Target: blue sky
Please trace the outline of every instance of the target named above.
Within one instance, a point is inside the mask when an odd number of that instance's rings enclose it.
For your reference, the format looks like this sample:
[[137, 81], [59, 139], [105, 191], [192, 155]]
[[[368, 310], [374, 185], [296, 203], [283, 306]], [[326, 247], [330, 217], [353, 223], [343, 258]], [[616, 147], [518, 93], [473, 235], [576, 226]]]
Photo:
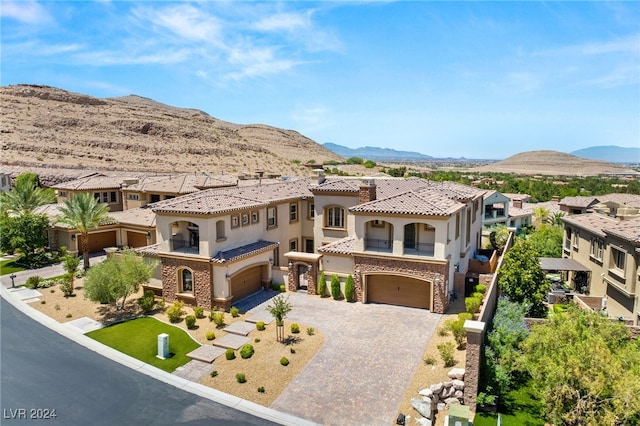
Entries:
[[351, 147], [374, 146], [416, 151], [437, 157], [504, 158], [519, 152], [546, 149], [568, 152], [596, 145], [640, 146], [640, 2], [364, 2], [238, 2], [4, 1], [0, 2], [2, 47], [1, 84], [44, 84], [98, 97], [113, 97], [135, 94], [175, 106], [200, 109], [217, 118], [236, 123], [262, 123], [298, 131], [320, 143], [331, 142]]

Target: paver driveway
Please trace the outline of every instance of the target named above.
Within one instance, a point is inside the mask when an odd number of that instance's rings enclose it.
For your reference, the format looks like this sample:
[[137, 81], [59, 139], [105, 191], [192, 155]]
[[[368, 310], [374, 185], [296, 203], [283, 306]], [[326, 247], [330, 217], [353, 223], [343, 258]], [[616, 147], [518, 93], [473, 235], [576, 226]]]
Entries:
[[[289, 293], [289, 300], [293, 308], [286, 319], [322, 330], [326, 342], [311, 361], [272, 404], [271, 408], [327, 425], [388, 425], [393, 424], [407, 387], [410, 382], [441, 316], [424, 310], [385, 305], [338, 302], [331, 299], [321, 299], [301, 293]], [[264, 310], [269, 301], [252, 308], [251, 312]]]

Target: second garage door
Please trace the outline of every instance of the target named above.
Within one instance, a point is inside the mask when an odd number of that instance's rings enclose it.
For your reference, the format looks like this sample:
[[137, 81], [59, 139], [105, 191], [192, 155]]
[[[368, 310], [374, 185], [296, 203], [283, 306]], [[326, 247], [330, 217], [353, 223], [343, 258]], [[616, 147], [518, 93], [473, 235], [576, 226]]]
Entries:
[[366, 277], [366, 282], [367, 302], [372, 303], [380, 303], [419, 308], [430, 309], [431, 305], [431, 297], [430, 284], [431, 283], [413, 278], [384, 275], [372, 275]]
[[127, 231], [127, 245], [132, 248], [135, 248], [147, 246], [149, 244], [145, 233]]
[[241, 299], [261, 290], [262, 286], [262, 266], [256, 266], [240, 272], [231, 278], [231, 293], [233, 297], [233, 301], [235, 302]]
[[[89, 234], [89, 253], [93, 253], [103, 251], [104, 248], [109, 247], [115, 247], [117, 243], [116, 242], [116, 231], [109, 231], [105, 232], [93, 233]], [[82, 247], [79, 241], [79, 250], [82, 254]], [[77, 238], [81, 238], [80, 236]]]

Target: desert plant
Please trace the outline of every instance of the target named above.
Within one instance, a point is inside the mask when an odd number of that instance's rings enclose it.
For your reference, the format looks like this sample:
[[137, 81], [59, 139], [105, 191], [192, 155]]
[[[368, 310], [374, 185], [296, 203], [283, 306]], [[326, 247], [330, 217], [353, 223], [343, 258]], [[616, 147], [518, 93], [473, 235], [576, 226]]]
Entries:
[[143, 292], [143, 296], [138, 299], [137, 302], [141, 309], [146, 313], [151, 312], [154, 308], [156, 303], [155, 300], [155, 293], [151, 290], [147, 290]]
[[179, 322], [183, 314], [185, 313], [183, 309], [185, 303], [178, 301], [174, 302], [172, 306], [167, 310], [167, 315], [171, 323]]
[[280, 364], [284, 366], [287, 366], [289, 364], [289, 360], [285, 357], [282, 357], [280, 360]]
[[241, 348], [240, 352], [241, 356], [242, 359], [246, 359], [251, 358], [254, 353], [254, 349], [252, 345], [250, 344], [246, 344]]
[[336, 275], [334, 274], [331, 279], [331, 294], [335, 301], [341, 298], [340, 282], [340, 278]]
[[465, 319], [459, 319], [449, 323], [450, 329], [451, 330], [457, 345], [460, 350], [465, 346], [466, 342], [466, 330], [464, 326]]
[[296, 333], [300, 333], [300, 328], [298, 324], [296, 323], [292, 323], [291, 326], [291, 333], [298, 334]]
[[43, 278], [39, 276], [32, 276], [27, 279], [27, 280], [25, 284], [28, 288], [36, 289], [40, 287], [43, 281]]
[[69, 314], [66, 314], [66, 318], [72, 318], [73, 315], [71, 313], [67, 313]]
[[217, 328], [221, 328], [224, 326], [225, 322], [224, 316], [224, 312], [212, 312], [209, 317], [211, 321], [212, 321], [216, 324]]
[[480, 284], [479, 284], [474, 287], [475, 292], [477, 292], [483, 294], [485, 293], [487, 289], [486, 285]]
[[265, 393], [265, 388], [263, 387], [258, 387], [257, 390], [260, 393]]
[[448, 335], [449, 333], [449, 329], [446, 325], [441, 327], [437, 330], [439, 336], [443, 337]]
[[426, 365], [435, 365], [436, 361], [436, 359], [432, 356], [428, 356], [423, 360], [425, 364]]
[[238, 383], [242, 383], [240, 384], [247, 382], [246, 377], [244, 373], [237, 373], [236, 376], [235, 376]]
[[273, 304], [266, 307], [269, 312], [274, 318], [276, 322], [276, 335], [277, 341], [284, 341], [284, 320], [289, 312], [291, 311], [292, 307], [288, 300], [288, 295], [286, 299], [280, 295], [273, 299]]
[[199, 306], [195, 306], [193, 309], [195, 317], [199, 319], [205, 318], [204, 317], [204, 308]]
[[281, 284], [279, 288], [280, 292], [286, 292], [286, 286], [283, 284]]
[[256, 324], [256, 329], [259, 331], [264, 331], [265, 329], [265, 323], [262, 321], [258, 321]]
[[325, 297], [327, 288], [326, 283], [326, 277], [324, 271], [322, 271], [320, 275], [317, 287], [317, 292], [321, 297]]
[[468, 320], [472, 320], [474, 315], [468, 312], [461, 312], [459, 313], [458, 314], [458, 319], [461, 320], [465, 321]]
[[290, 349], [290, 353], [293, 354], [297, 353], [296, 352], [294, 348], [292, 346]]
[[454, 355], [454, 350], [455, 348], [453, 342], [446, 342], [438, 345], [437, 344], [437, 348], [444, 363], [444, 367], [451, 367], [455, 365]]
[[212, 331], [210, 331], [206, 333], [206, 339], [210, 341], [215, 339], [215, 333]]
[[60, 284], [60, 289], [62, 292], [65, 298], [66, 298], [70, 297], [74, 295], [74, 290], [73, 279], [69, 278], [65, 280]]
[[474, 297], [480, 299], [482, 302], [484, 295], [483, 297], [483, 293], [479, 292], [476, 292], [472, 293], [471, 297]]
[[59, 304], [56, 304], [54, 307], [55, 310], [58, 311], [61, 309]]
[[188, 329], [192, 329], [195, 325], [196, 321], [196, 317], [193, 315], [187, 315], [185, 318], [185, 322]]
[[216, 370], [214, 370], [210, 372], [210, 377], [216, 377], [218, 375], [218, 371]]
[[352, 275], [348, 275], [348, 276], [345, 282], [345, 297], [348, 303], [349, 302], [354, 302], [355, 300], [355, 284]]
[[314, 335], [315, 333], [315, 329], [312, 327], [308, 327], [306, 330], [307, 334], [310, 336]]
[[42, 304], [46, 304], [46, 300], [41, 300], [40, 303]]
[[256, 338], [254, 339], [254, 343], [259, 343], [261, 340], [262, 339]]
[[228, 360], [232, 360], [236, 358], [235, 351], [232, 349], [230, 348], [225, 351], [225, 358]]
[[469, 297], [465, 298], [465, 307], [467, 312], [472, 313], [472, 314], [477, 312], [478, 311], [481, 304], [481, 299], [480, 299], [473, 297]]
[[240, 315], [239, 310], [237, 307], [231, 307], [230, 309], [230, 313], [233, 318], [237, 318]]

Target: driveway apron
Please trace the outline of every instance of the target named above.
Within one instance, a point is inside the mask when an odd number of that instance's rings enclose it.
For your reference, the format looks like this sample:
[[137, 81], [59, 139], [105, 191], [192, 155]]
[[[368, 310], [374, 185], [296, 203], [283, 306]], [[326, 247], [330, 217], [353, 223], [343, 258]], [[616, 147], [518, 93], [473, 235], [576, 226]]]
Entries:
[[[404, 395], [416, 369], [422, 362], [421, 358], [441, 316], [424, 310], [386, 305], [351, 303], [318, 298], [299, 293], [289, 293], [289, 300], [293, 308], [286, 319], [323, 331], [326, 341], [320, 350], [273, 403], [270, 408], [296, 415], [321, 424], [330, 425], [388, 425], [394, 422]], [[254, 308], [255, 312], [266, 308], [267, 302]]]

